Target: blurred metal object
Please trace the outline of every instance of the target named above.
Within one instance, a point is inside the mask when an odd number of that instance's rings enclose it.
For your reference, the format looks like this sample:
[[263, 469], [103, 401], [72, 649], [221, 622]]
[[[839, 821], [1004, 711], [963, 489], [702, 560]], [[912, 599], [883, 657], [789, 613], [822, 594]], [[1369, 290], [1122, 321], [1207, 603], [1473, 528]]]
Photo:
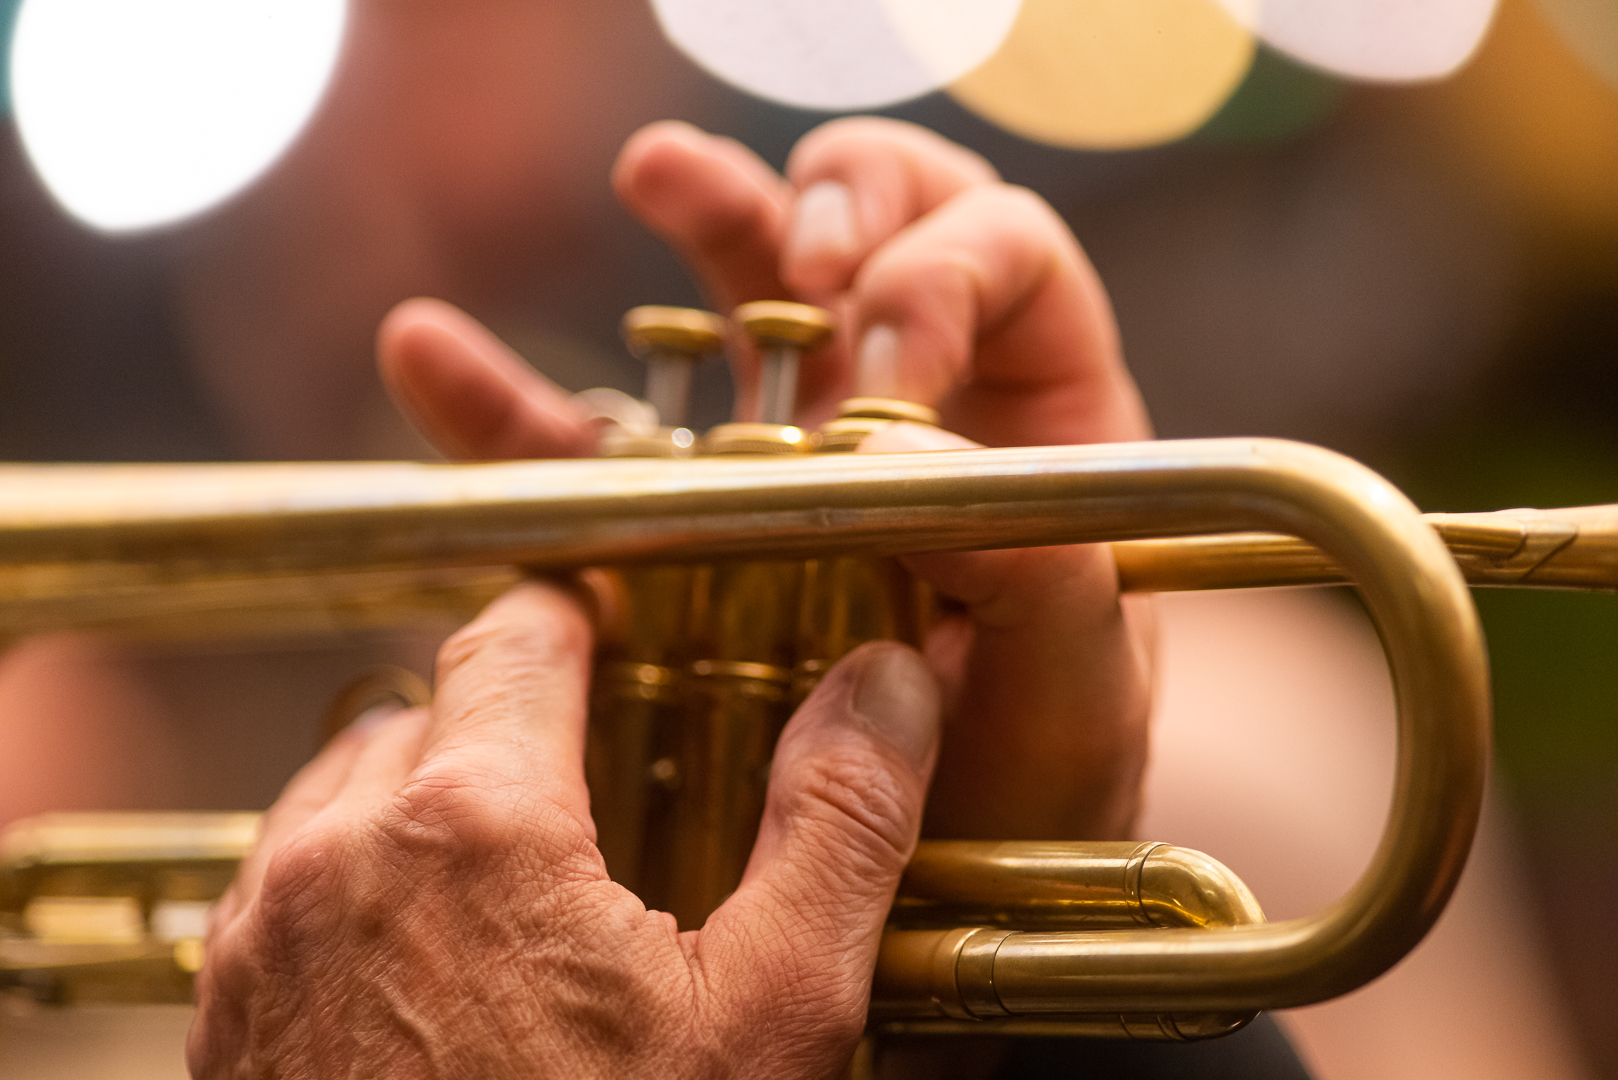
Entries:
[[758, 414], [759, 420], [768, 424], [791, 425], [794, 414], [801, 354], [823, 343], [833, 333], [830, 314], [818, 307], [783, 301], [756, 301], [737, 308], [731, 317], [757, 345], [761, 362]]
[[192, 977], [203, 963], [203, 939], [210, 910], [234, 876], [236, 866], [257, 836], [259, 814], [88, 813], [47, 815], [15, 823], [0, 834], [0, 987], [17, 987], [46, 1002], [114, 1001], [189, 1002]]
[[322, 743], [328, 742], [372, 710], [389, 707], [396, 709], [426, 706], [431, 700], [431, 690], [423, 679], [412, 671], [390, 664], [379, 664], [365, 670], [340, 689], [321, 720]]
[[724, 340], [725, 321], [717, 315], [696, 309], [643, 305], [628, 312], [621, 323], [623, 336], [632, 353], [648, 364], [645, 398], [657, 411], [662, 426], [679, 430], [687, 425], [689, 400], [693, 369], [705, 357], [720, 350]]

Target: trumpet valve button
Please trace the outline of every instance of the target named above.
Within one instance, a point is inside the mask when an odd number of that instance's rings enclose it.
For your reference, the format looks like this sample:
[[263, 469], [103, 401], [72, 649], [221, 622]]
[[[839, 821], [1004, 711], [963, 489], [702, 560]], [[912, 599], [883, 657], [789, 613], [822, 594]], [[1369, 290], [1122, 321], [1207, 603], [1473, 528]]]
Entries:
[[713, 313], [697, 309], [650, 305], [633, 308], [625, 315], [622, 322], [623, 337], [632, 354], [643, 359], [659, 354], [676, 354], [695, 360], [720, 350], [724, 339], [725, 323], [721, 317]]
[[862, 419], [911, 422], [931, 426], [939, 426], [940, 414], [929, 406], [897, 399], [868, 397], [857, 397], [843, 400], [838, 407], [838, 419]]
[[763, 346], [794, 346], [800, 349], [810, 349], [824, 342], [832, 333], [833, 323], [831, 313], [816, 306], [784, 301], [757, 301], [736, 307], [732, 319], [756, 342]]

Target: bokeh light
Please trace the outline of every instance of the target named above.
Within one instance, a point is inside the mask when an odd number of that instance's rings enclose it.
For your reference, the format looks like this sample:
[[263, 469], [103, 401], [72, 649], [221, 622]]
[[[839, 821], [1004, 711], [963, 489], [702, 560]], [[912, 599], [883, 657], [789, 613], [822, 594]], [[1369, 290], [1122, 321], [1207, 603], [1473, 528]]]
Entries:
[[1319, 69], [1293, 60], [1262, 43], [1242, 83], [1214, 116], [1191, 137], [1199, 143], [1276, 143], [1296, 139], [1316, 129], [1336, 113], [1342, 102], [1345, 82]]
[[11, 36], [17, 11], [22, 0], [0, 0], [0, 116], [6, 115], [10, 108], [10, 92], [9, 63]]
[[1440, 78], [1456, 70], [1472, 56], [1488, 29], [1498, 0], [1260, 0], [1254, 29], [1271, 45], [1299, 59], [1338, 74], [1372, 81], [1416, 81]]
[[1254, 56], [1255, 42], [1229, 7], [1214, 0], [1028, 0], [1002, 48], [986, 63], [951, 85], [950, 94], [973, 111], [1019, 135], [1052, 145], [1094, 149], [1139, 147], [1174, 140], [1195, 130], [1214, 114], [1241, 82]]
[[342, 0], [27, 0], [19, 11], [11, 51], [10, 87], [19, 131], [30, 160], [51, 193], [74, 217], [105, 231], [131, 230], [175, 222], [221, 202], [257, 178], [293, 141], [316, 108], [336, 66], [348, 11]]
[[840, 111], [883, 107], [933, 91], [977, 66], [994, 53], [1015, 22], [1022, 0], [651, 0], [668, 38], [709, 72], [757, 96], [797, 107]]

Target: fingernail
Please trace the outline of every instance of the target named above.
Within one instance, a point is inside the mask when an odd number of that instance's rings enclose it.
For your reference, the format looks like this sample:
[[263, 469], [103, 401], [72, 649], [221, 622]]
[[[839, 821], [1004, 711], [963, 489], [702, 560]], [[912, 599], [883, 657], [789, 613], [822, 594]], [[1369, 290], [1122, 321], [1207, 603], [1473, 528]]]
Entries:
[[788, 246], [795, 260], [812, 261], [827, 258], [845, 258], [855, 253], [858, 247], [858, 237], [854, 219], [852, 193], [846, 185], [833, 181], [823, 181], [813, 184], [802, 192], [797, 201]]
[[910, 649], [891, 647], [880, 650], [864, 664], [858, 674], [851, 701], [853, 711], [876, 733], [898, 749], [910, 765], [919, 772], [925, 771], [935, 751], [939, 736], [939, 691], [935, 680], [918, 653]]
[[387, 702], [367, 708], [352, 720], [348, 726], [348, 730], [358, 735], [366, 736], [383, 726], [391, 719], [406, 709], [403, 702]]
[[865, 397], [894, 397], [897, 393], [901, 343], [898, 331], [891, 325], [879, 324], [869, 328], [861, 339], [857, 352], [854, 377], [855, 395]]

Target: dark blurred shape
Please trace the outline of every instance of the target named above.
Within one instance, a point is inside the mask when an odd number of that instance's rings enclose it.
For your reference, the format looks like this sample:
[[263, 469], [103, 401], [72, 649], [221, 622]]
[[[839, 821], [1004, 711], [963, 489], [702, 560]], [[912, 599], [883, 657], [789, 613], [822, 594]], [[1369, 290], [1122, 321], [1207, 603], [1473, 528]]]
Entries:
[[108, 241], [82, 230], [61, 215], [27, 166], [12, 123], [0, 125], [0, 300], [0, 457], [10, 460], [207, 460], [229, 455], [228, 443], [203, 406], [172, 317], [161, 246], [154, 241]]
[[1236, 1034], [1208, 1042], [1147, 1044], [1143, 1043], [1034, 1039], [1016, 1041], [994, 1077], [999, 1080], [1184, 1080], [1310, 1080], [1310, 1074], [1268, 1014], [1263, 1015]]

